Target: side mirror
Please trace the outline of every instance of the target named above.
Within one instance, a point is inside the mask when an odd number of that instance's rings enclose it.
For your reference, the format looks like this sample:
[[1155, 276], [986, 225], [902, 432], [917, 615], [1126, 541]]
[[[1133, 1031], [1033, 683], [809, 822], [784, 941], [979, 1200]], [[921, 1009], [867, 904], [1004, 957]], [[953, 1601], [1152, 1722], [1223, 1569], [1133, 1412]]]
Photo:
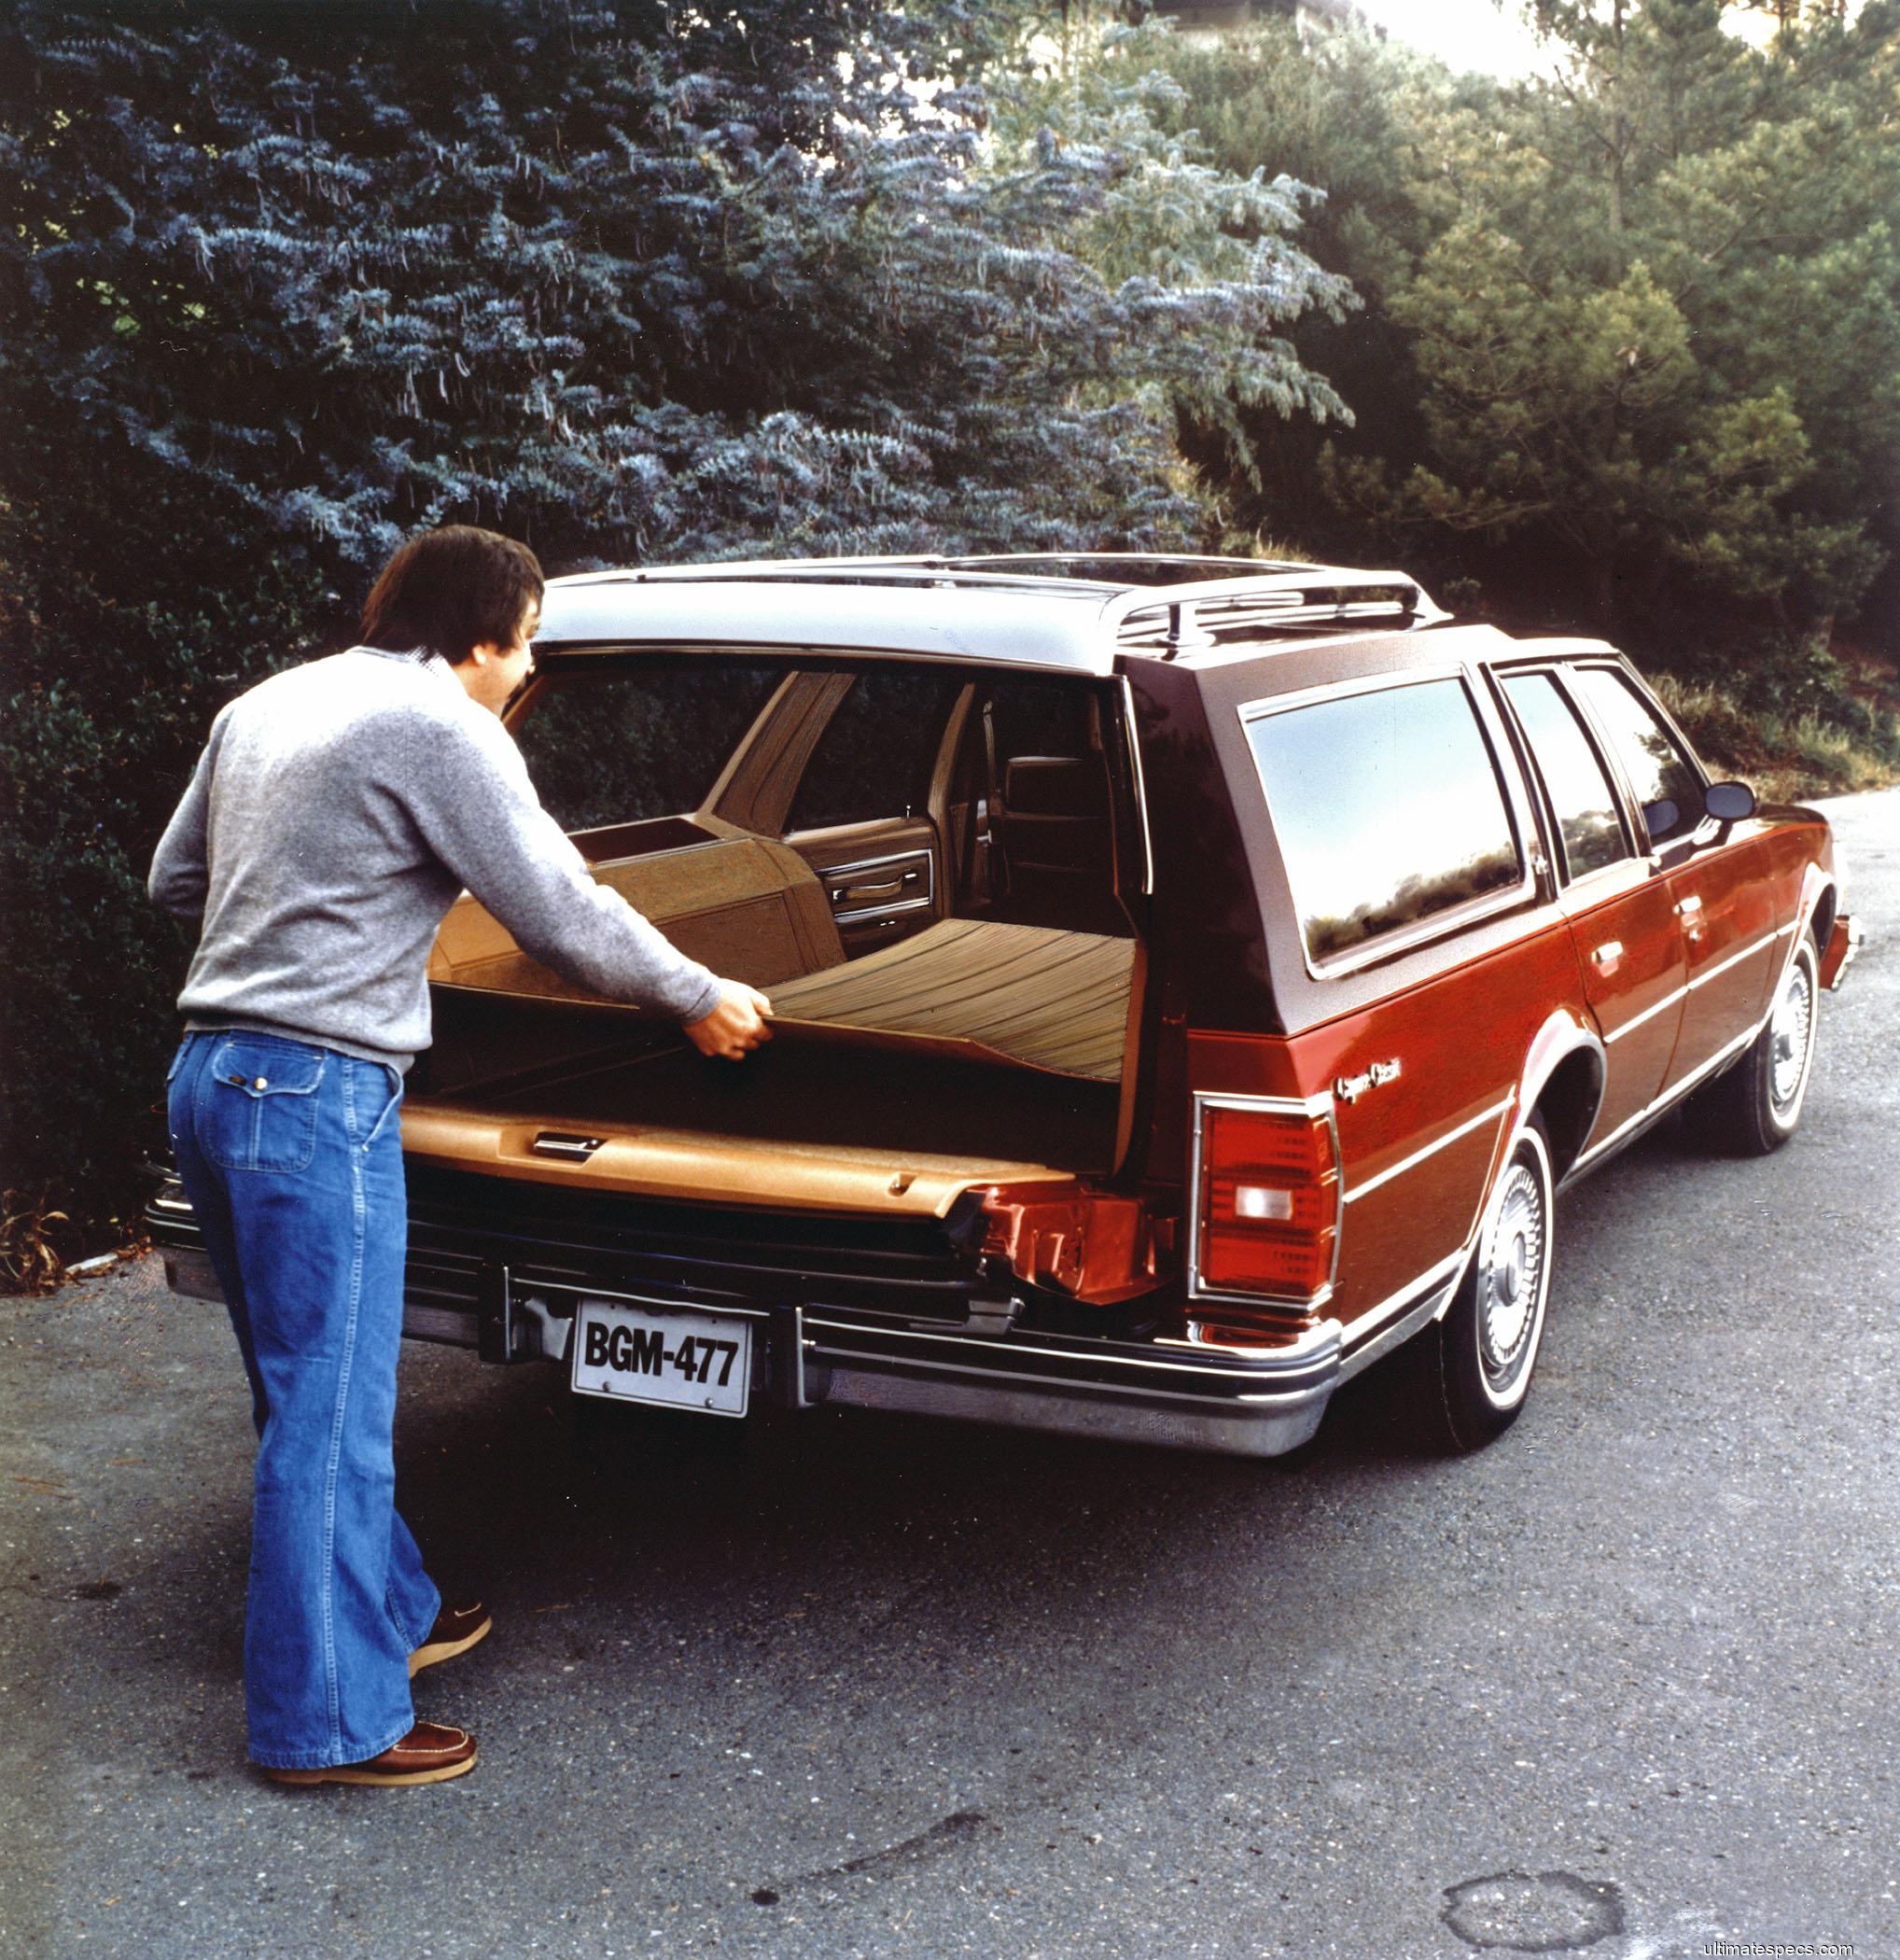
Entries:
[[1756, 800], [1753, 791], [1747, 784], [1738, 781], [1726, 781], [1711, 785], [1705, 794], [1705, 806], [1709, 816], [1725, 824], [1747, 819], [1756, 810]]

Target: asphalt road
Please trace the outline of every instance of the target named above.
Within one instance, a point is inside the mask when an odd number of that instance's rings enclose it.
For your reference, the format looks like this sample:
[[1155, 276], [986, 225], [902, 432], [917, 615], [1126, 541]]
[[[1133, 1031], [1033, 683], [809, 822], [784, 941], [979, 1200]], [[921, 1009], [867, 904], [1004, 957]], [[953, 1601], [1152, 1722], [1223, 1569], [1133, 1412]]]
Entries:
[[1605, 1960], [1705, 1953], [1713, 1940], [1842, 1943], [1862, 1959], [1900, 1954], [1900, 791], [1834, 805], [1870, 945], [1825, 1015], [1803, 1131], [1767, 1162], [1708, 1161], [1671, 1130], [1642, 1144], [1561, 1202], [1555, 1299], [1538, 1384], [1517, 1428], [1477, 1458], [1437, 1459], [1416, 1439], [1398, 1382], [1379, 1369], [1339, 1397], [1312, 1452], [1278, 1467], [825, 1411], [757, 1428], [622, 1417], [579, 1426], [552, 1370], [486, 1370], [462, 1352], [411, 1350], [398, 1438], [405, 1506], [449, 1588], [477, 1586], [497, 1611], [493, 1639], [419, 1681], [419, 1711], [476, 1729], [483, 1759], [461, 1783], [399, 1793], [278, 1790], [245, 1767], [238, 1686], [251, 1439], [238, 1365], [217, 1310], [169, 1298], [150, 1260], [38, 1303], [0, 1302], [0, 1943], [7, 1956], [370, 1956], [977, 1955], [1013, 1960], [1337, 1954], [1370, 1960], [1584, 1950]]

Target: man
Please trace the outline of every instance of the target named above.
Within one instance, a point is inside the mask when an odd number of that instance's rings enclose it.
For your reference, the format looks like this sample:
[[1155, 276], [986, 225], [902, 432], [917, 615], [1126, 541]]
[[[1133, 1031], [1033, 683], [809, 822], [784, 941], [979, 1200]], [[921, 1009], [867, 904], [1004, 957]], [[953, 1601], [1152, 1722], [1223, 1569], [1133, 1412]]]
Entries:
[[686, 958], [620, 897], [600, 885], [538, 801], [499, 714], [531, 673], [543, 576], [527, 548], [485, 530], [455, 525], [415, 538], [395, 553], [366, 602], [360, 646], [268, 679], [222, 710], [151, 866], [150, 896], [202, 932], [179, 1001], [188, 1029], [168, 1078], [169, 1121], [178, 1169], [230, 1306], [259, 1431], [244, 1658], [250, 1757], [276, 1781], [392, 1785], [444, 1781], [474, 1767], [475, 1741], [461, 1729], [415, 1721], [408, 1684], [415, 1672], [472, 1647], [491, 1624], [479, 1605], [446, 1610], [394, 1505], [392, 1435], [407, 1226], [398, 1117], [403, 1072], [430, 1037], [426, 960], [444, 913], [466, 887], [538, 959], [595, 991], [675, 1015], [703, 1054], [737, 1058], [768, 1038], [765, 997]]

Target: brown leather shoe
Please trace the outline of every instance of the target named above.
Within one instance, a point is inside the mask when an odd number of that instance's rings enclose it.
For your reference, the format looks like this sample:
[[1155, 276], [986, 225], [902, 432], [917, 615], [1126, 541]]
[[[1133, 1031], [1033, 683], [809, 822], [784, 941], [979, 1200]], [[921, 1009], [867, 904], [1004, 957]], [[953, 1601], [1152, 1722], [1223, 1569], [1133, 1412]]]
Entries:
[[412, 1678], [423, 1669], [465, 1653], [487, 1635], [494, 1622], [486, 1607], [478, 1602], [442, 1608], [424, 1643], [411, 1653], [407, 1668]]
[[420, 1721], [401, 1740], [378, 1756], [362, 1762], [308, 1769], [263, 1768], [264, 1776], [278, 1783], [298, 1785], [342, 1784], [378, 1786], [401, 1786], [442, 1782], [463, 1775], [476, 1767], [477, 1746], [473, 1737], [460, 1729]]

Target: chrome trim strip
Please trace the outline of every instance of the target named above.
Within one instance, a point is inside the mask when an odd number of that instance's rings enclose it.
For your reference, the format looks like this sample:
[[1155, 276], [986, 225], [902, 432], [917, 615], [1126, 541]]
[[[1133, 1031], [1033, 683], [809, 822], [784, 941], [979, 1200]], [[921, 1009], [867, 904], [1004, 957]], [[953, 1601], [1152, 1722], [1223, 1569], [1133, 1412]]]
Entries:
[[1390, 688], [1467, 677], [1470, 665], [1461, 659], [1448, 658], [1425, 665], [1404, 666], [1256, 698], [1238, 704], [1235, 711], [1244, 729], [1255, 721], [1333, 699], [1348, 697]]
[[1453, 1289], [1458, 1285], [1467, 1253], [1462, 1251], [1450, 1261], [1451, 1272], [1416, 1298], [1415, 1304], [1381, 1330], [1376, 1332], [1342, 1361], [1340, 1380], [1348, 1380], [1402, 1344], [1444, 1311]]
[[1763, 1017], [1687, 1075], [1622, 1124], [1602, 1140], [1580, 1154], [1561, 1182], [1567, 1183], [1630, 1132], [1659, 1114], [1696, 1087], [1706, 1077], [1755, 1039], [1769, 1016]]
[[1602, 1037], [1607, 1044], [1617, 1041], [1698, 987], [1709, 983], [1729, 968], [1766, 947], [1773, 945], [1796, 929], [1791, 925], [1759, 938], [1693, 978]]
[[[1344, 1166], [1333, 1098], [1328, 1094], [1292, 1099], [1194, 1091], [1193, 1098], [1193, 1123], [1187, 1200], [1188, 1239], [1186, 1261], [1186, 1297], [1191, 1301], [1208, 1301], [1258, 1306], [1267, 1301], [1294, 1306], [1314, 1311], [1330, 1300], [1336, 1281], [1344, 1225], [1345, 1187]], [[1338, 1192], [1332, 1266], [1325, 1284], [1310, 1295], [1264, 1293], [1222, 1293], [1202, 1286], [1200, 1276], [1200, 1210], [1203, 1113], [1208, 1107], [1239, 1109], [1326, 1117], [1333, 1145]]]
[[929, 909], [933, 903], [932, 898], [905, 900], [880, 906], [872, 906], [846, 912], [833, 912], [833, 924], [852, 923], [873, 917], [894, 917], [905, 913]]
[[1761, 937], [1690, 979], [1687, 984], [1687, 990], [1692, 991], [1711, 982], [1724, 972], [1764, 948], [1774, 945], [1795, 930], [1793, 925]]
[[[1013, 1338], [973, 1336], [960, 1332], [936, 1332], [912, 1327], [874, 1328], [807, 1313], [805, 1328], [858, 1337], [875, 1333], [894, 1339], [981, 1349], [984, 1352], [1085, 1362], [1094, 1366], [1165, 1371], [1180, 1377], [1206, 1377], [1216, 1380], [1254, 1381], [1278, 1373], [1296, 1373], [1322, 1365], [1340, 1346], [1337, 1323], [1325, 1321], [1283, 1348], [1261, 1349], [1259, 1361], [1236, 1366], [1217, 1358], [1202, 1361], [1187, 1357], [1232, 1355], [1232, 1349], [1203, 1349], [1187, 1342], [1167, 1343], [1181, 1358], [1152, 1359], [1146, 1356], [1097, 1351], [1091, 1344], [1066, 1349]], [[859, 1359], [896, 1359], [871, 1355]]]
[[1685, 985], [1675, 988], [1638, 1015], [1634, 1015], [1613, 1030], [1605, 1031], [1602, 1037], [1606, 1044], [1613, 1043], [1631, 1032], [1684, 998], [1689, 990]]
[[947, 1374], [1019, 1388], [1031, 1387], [1059, 1391], [1068, 1396], [1091, 1399], [1121, 1397], [1137, 1392], [1145, 1405], [1157, 1401], [1210, 1410], [1242, 1405], [1258, 1407], [1301, 1399], [1334, 1385], [1336, 1365], [1311, 1369], [1317, 1379], [1279, 1389], [1267, 1388], [1244, 1395], [1213, 1398], [1194, 1389], [1098, 1382], [1013, 1369], [1005, 1371], [953, 1361], [907, 1357], [814, 1343], [811, 1361], [818, 1366], [857, 1365], [879, 1372], [927, 1367], [933, 1376]]
[[1125, 725], [1134, 773], [1134, 790], [1140, 826], [1143, 852], [1143, 875], [1141, 888], [1142, 895], [1152, 895], [1154, 889], [1154, 861], [1142, 757], [1132, 687], [1126, 674], [1120, 677]]
[[929, 847], [916, 847], [866, 860], [858, 860], [826, 867], [811, 866], [822, 883], [851, 876], [881, 866], [921, 860], [925, 869], [925, 889], [922, 898], [900, 898], [887, 903], [862, 906], [847, 912], [832, 911], [833, 923], [848, 923], [871, 917], [894, 916], [901, 913], [932, 907], [935, 900], [935, 872], [934, 850]]
[[1374, 1307], [1358, 1316], [1342, 1329], [1342, 1346], [1350, 1348], [1365, 1339], [1382, 1322], [1423, 1292], [1434, 1292], [1448, 1280], [1455, 1279], [1469, 1254], [1468, 1243], [1405, 1283]]
[[1460, 1139], [1484, 1123], [1506, 1111], [1512, 1106], [1515, 1097], [1507, 1096], [1444, 1135], [1364, 1182], [1346, 1191], [1343, 1201], [1348, 1203], [1376, 1190]]

